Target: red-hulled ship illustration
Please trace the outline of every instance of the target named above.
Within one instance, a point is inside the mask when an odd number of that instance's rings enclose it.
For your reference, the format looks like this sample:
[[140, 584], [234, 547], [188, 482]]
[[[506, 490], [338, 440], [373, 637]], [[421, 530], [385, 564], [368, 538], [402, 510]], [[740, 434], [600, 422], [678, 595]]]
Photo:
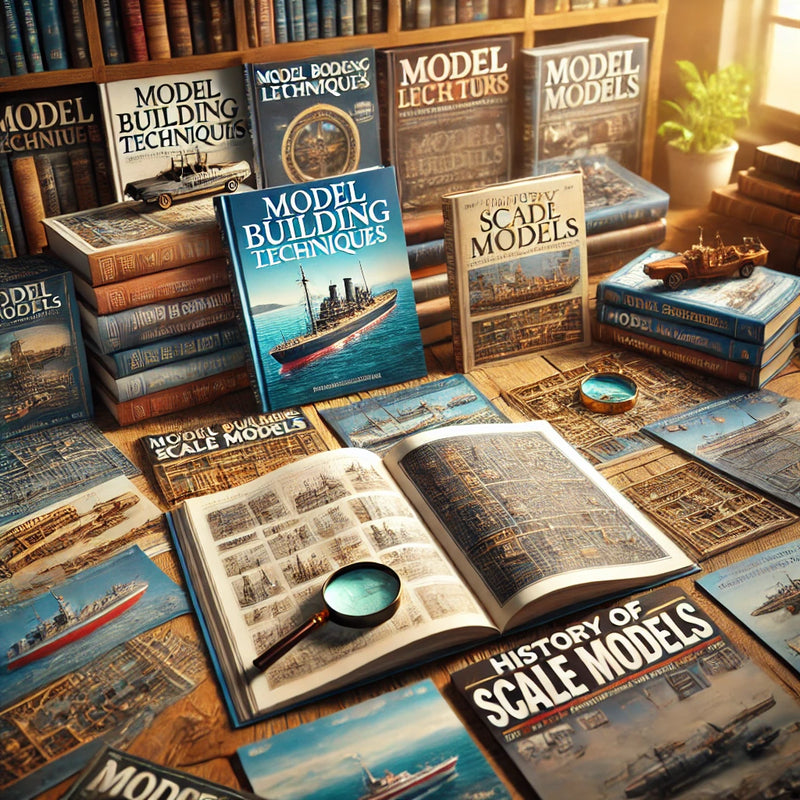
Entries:
[[366, 791], [358, 800], [410, 800], [423, 794], [449, 778], [455, 773], [458, 756], [452, 756], [437, 764], [425, 767], [413, 773], [405, 771], [396, 774], [387, 770], [382, 778], [375, 778], [367, 767], [361, 762], [363, 778]]
[[18, 668], [50, 654], [70, 643], [84, 637], [119, 616], [141, 599], [148, 587], [147, 582], [137, 581], [113, 585], [103, 596], [92, 601], [76, 612], [62, 596], [50, 592], [58, 604], [59, 609], [51, 619], [43, 620], [37, 613], [38, 623], [24, 637], [13, 644], [7, 651], [7, 669], [12, 670]]
[[344, 297], [339, 297], [336, 284], [330, 284], [328, 296], [320, 302], [318, 314], [313, 308], [308, 289], [308, 280], [301, 266], [300, 272], [309, 319], [308, 333], [281, 342], [270, 350], [270, 355], [283, 365], [306, 359], [343, 340], [377, 320], [393, 308], [396, 302], [397, 290], [393, 288], [374, 296], [367, 284], [363, 269], [360, 264], [363, 286], [355, 285], [352, 278], [344, 278]]

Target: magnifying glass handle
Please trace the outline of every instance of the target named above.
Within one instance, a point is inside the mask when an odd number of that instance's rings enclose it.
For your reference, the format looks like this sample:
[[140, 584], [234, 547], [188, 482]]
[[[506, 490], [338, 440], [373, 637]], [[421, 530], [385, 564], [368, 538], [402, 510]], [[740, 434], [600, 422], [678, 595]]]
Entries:
[[259, 671], [264, 671], [279, 658], [291, 649], [312, 631], [328, 621], [330, 614], [327, 608], [314, 615], [302, 625], [279, 640], [261, 654], [254, 659], [253, 664]]

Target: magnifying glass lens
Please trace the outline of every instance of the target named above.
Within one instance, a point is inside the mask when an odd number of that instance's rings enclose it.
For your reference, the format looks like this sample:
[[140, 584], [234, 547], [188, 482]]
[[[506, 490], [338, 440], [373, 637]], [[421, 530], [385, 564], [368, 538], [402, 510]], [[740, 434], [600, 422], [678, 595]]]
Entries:
[[357, 568], [339, 571], [328, 581], [323, 590], [323, 599], [334, 615], [351, 618], [370, 617], [390, 609], [397, 599], [400, 588], [400, 581], [396, 574], [374, 566], [360, 565]]

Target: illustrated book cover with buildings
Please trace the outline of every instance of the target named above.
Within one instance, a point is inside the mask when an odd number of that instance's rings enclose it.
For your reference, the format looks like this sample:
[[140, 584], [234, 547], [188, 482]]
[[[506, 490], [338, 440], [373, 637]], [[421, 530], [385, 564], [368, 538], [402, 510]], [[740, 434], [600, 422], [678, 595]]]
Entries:
[[0, 368], [5, 375], [0, 384], [0, 438], [4, 439], [61, 424], [91, 418], [93, 410], [87, 363], [71, 272], [59, 260], [43, 255], [35, 255], [6, 260], [0, 263]]
[[[333, 691], [430, 658], [449, 649], [483, 641], [505, 631], [623, 591], [650, 585], [697, 569], [689, 558], [581, 458], [546, 422], [450, 426], [416, 434], [400, 442], [384, 456], [354, 448], [341, 448], [296, 461], [239, 487], [184, 502], [168, 514], [176, 546], [234, 725], [245, 724]], [[402, 600], [393, 618], [375, 628], [358, 630], [329, 623], [297, 645], [261, 674], [252, 665], [254, 658], [321, 608], [318, 592], [324, 580], [335, 568], [360, 560], [379, 561], [397, 571], [403, 584]]]
[[646, 313], [689, 326], [703, 328], [757, 345], [767, 343], [800, 309], [800, 276], [776, 271], [766, 267], [756, 267], [749, 278], [734, 277], [703, 282], [689, 282], [675, 290], [667, 289], [662, 281], [650, 278], [642, 269], [645, 263], [675, 255], [672, 251], [650, 248], [598, 284], [596, 296], [598, 302]]
[[733, 644], [699, 605], [676, 587], [666, 587], [576, 618], [567, 626], [549, 627], [531, 640], [455, 672], [451, 679], [480, 722], [489, 730], [542, 800], [588, 796], [600, 800], [678, 796], [683, 799], [778, 796], [800, 767], [800, 732], [796, 723], [800, 709], [792, 697]]
[[634, 173], [640, 169], [644, 107], [647, 92], [649, 40], [645, 37], [617, 35], [523, 49], [520, 54], [522, 62], [523, 124], [523, 164], [526, 174], [536, 174], [541, 161], [552, 157], [569, 156], [581, 157], [590, 154], [606, 154]]
[[766, 389], [753, 391], [737, 392], [722, 398], [702, 403], [688, 410], [645, 425], [643, 430], [660, 441], [689, 455], [731, 477], [784, 502], [794, 509], [800, 509], [800, 444], [793, 435], [800, 422], [800, 401]]
[[248, 105], [240, 67], [233, 66], [182, 74], [142, 77], [99, 84], [117, 202], [127, 200], [126, 187], [129, 183], [156, 178], [177, 165], [184, 165], [187, 176], [193, 166], [197, 188], [202, 188], [203, 167], [244, 161], [252, 169], [252, 148], [248, 126]]
[[244, 64], [244, 76], [249, 105], [251, 135], [259, 188], [326, 178], [381, 165], [380, 130], [375, 57], [374, 48], [364, 48], [335, 54], [327, 54], [289, 61]]
[[252, 359], [252, 377], [257, 397], [264, 412], [370, 389], [424, 376], [426, 371], [393, 168], [379, 167], [332, 178], [216, 197], [217, 217], [230, 258], [235, 301], [239, 304]]
[[800, 601], [800, 541], [795, 540], [774, 547], [700, 576], [695, 582], [761, 641], [787, 662], [796, 672], [800, 670], [800, 618], [797, 614]]
[[[431, 679], [414, 683], [239, 748], [237, 754], [251, 787], [259, 796], [276, 800], [296, 800], [301, 797], [334, 798], [380, 796], [382, 790], [391, 797], [423, 797], [429, 794], [443, 798], [482, 798], [494, 800], [509, 800], [508, 792], [457, 716]], [[309, 749], [314, 751], [315, 770], [308, 770]]]
[[587, 258], [582, 181], [580, 171], [521, 179], [444, 196], [442, 203], [445, 221], [445, 244], [456, 369], [464, 372], [489, 363], [524, 358], [561, 348], [589, 343], [590, 338]]
[[381, 50], [378, 55], [379, 97], [383, 109], [381, 133], [384, 162], [396, 166], [403, 214], [441, 212], [441, 195], [505, 181], [510, 178], [513, 143], [513, 101], [515, 90], [515, 44], [512, 36]]

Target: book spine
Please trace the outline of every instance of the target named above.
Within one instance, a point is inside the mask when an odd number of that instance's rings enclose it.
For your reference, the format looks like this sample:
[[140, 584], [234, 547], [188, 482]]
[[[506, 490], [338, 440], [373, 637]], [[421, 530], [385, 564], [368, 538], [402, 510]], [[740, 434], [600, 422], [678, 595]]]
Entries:
[[204, 0], [189, 0], [188, 5], [190, 21], [190, 29], [192, 40], [192, 47], [194, 55], [201, 55], [209, 53], [210, 48], [209, 44], [205, 10], [205, 4]]
[[32, 0], [17, 0], [17, 7], [20, 30], [29, 72], [39, 72], [44, 71], [44, 64], [40, 47], [38, 28]]
[[10, 160], [10, 165], [25, 235], [27, 252], [31, 254], [41, 253], [47, 245], [47, 241], [42, 223], [46, 215], [35, 164], [34, 156], [20, 156]]
[[666, 218], [661, 219], [625, 228], [616, 229], [594, 234], [587, 236], [587, 255], [593, 255], [630, 249], [636, 247], [640, 248], [640, 255], [648, 248], [653, 247], [663, 242], [666, 236], [667, 227]]
[[244, 366], [244, 347], [237, 346], [206, 355], [181, 361], [147, 370], [122, 378], [107, 380], [103, 383], [117, 402], [124, 402], [188, 383]]
[[139, 0], [120, 0], [120, 18], [125, 40], [128, 61], [133, 62], [147, 61], [150, 57], [148, 49], [141, 4]]
[[409, 265], [412, 275], [416, 271], [432, 265], [444, 264], [446, 259], [444, 239], [436, 239], [434, 240], [408, 245], [407, 249], [409, 261]]
[[451, 25], [456, 24], [458, 16], [457, 13], [457, 0], [443, 0], [437, 4], [435, 19], [437, 25]]
[[11, 66], [9, 60], [6, 33], [5, 13], [0, 12], [0, 78], [11, 77]]
[[76, 281], [77, 291], [82, 298], [94, 306], [98, 315], [112, 314], [120, 311], [199, 293], [226, 286], [228, 280], [226, 264], [222, 258], [209, 261], [199, 262], [175, 269], [143, 276], [102, 286], [81, 288], [83, 284]]
[[369, 32], [369, 21], [368, 0], [354, 0], [354, 30], [355, 34], [365, 34]]
[[28, 70], [23, 43], [21, 30], [14, 0], [2, 0], [5, 30], [7, 54], [11, 75], [18, 75], [26, 74]]
[[305, 38], [309, 40], [320, 38], [320, 23], [318, 6], [316, 0], [305, 0], [304, 6]]
[[641, 197], [628, 201], [621, 207], [592, 209], [586, 216], [587, 236], [612, 230], [627, 229], [645, 223], [659, 220], [665, 217], [668, 211], [669, 199], [668, 195], [648, 198]]
[[173, 57], [183, 57], [193, 55], [193, 50], [189, 10], [187, 0], [166, 0], [165, 4], [171, 55]]
[[67, 50], [64, 30], [58, 5], [55, 0], [37, 0], [36, 9], [42, 54], [46, 70], [59, 70], [68, 68]]
[[432, 9], [431, 0], [416, 0], [416, 12], [415, 29], [423, 29], [431, 27], [432, 23]]
[[182, 334], [204, 327], [226, 323], [234, 319], [231, 291], [229, 287], [204, 294], [191, 296], [172, 301], [152, 304], [107, 315], [97, 315], [96, 343], [102, 352], [107, 353], [130, 348], [152, 341]]
[[753, 165], [759, 170], [792, 180], [796, 182], [800, 183], [800, 162], [785, 158], [775, 153], [767, 152], [757, 147], [754, 154]]
[[800, 238], [800, 215], [794, 214], [784, 209], [748, 198], [737, 191], [737, 184], [730, 185], [712, 190], [709, 206], [710, 210], [716, 213], [752, 224], [759, 225], [792, 237]]
[[387, 16], [387, 9], [384, 0], [368, 0], [368, 31], [372, 33], [386, 32]]
[[287, 6], [289, 33], [289, 42], [306, 41], [305, 20], [305, 13], [303, 0], [288, 0]]
[[354, 0], [338, 0], [338, 36], [353, 36], [355, 31], [354, 20]]
[[740, 170], [737, 175], [737, 184], [739, 192], [754, 200], [774, 205], [794, 213], [800, 214], [800, 184], [795, 187], [776, 177], [772, 180], [752, 170]]
[[147, 42], [148, 51], [151, 59], [169, 59], [171, 56], [165, 0], [141, 0], [141, 11]]
[[489, 18], [489, 0], [474, 0], [473, 5], [473, 16], [472, 18], [474, 21], [485, 20]]
[[222, 0], [222, 37], [223, 51], [228, 52], [235, 51], [237, 48], [236, 33], [234, 21], [234, 0]]
[[37, 153], [34, 158], [44, 210], [44, 217], [56, 216], [61, 213], [54, 172], [52, 162], [49, 154], [45, 153]]
[[679, 323], [669, 321], [627, 309], [601, 303], [597, 304], [597, 318], [600, 323], [663, 341], [673, 343], [727, 360], [760, 366], [763, 348], [752, 343], [742, 342], [729, 337]]
[[233, 370], [167, 389], [124, 402], [116, 403], [102, 392], [98, 393], [120, 426], [133, 425], [138, 422], [211, 402], [233, 392], [247, 387], [248, 383], [247, 371], [242, 367]]
[[99, 356], [106, 369], [117, 379], [146, 370], [241, 344], [242, 340], [241, 332], [238, 324], [233, 323], [214, 327], [201, 329], [190, 333], [164, 339], [154, 343]]
[[[287, 6], [287, 0], [274, 0], [273, 4], [275, 33], [275, 39], [276, 43], [285, 43], [289, 41], [288, 15]], [[325, 3], [327, 0], [323, 0]]]
[[0, 190], [0, 258], [6, 259], [15, 257], [16, 255], [10, 223], [4, 196]]
[[70, 213], [78, 210], [77, 200], [71, 166], [68, 153], [61, 151], [56, 151], [49, 156], [55, 182], [59, 208], [61, 214]]
[[63, 0], [62, 7], [64, 26], [70, 66], [74, 68], [87, 68], [91, 66], [88, 38], [81, 0]]
[[453, 202], [447, 198], [443, 198], [444, 238], [451, 313], [453, 352], [456, 372], [464, 372], [465, 362], [464, 347], [462, 331], [462, 318], [460, 306], [458, 299], [459, 294], [457, 290], [458, 284], [456, 257], [455, 253], [456, 247], [453, 215], [455, 212]]
[[71, 165], [77, 203], [80, 210], [94, 208], [100, 204], [92, 168], [92, 162], [89, 147], [85, 146], [73, 149], [68, 153]]
[[335, 38], [338, 34], [337, 5], [337, 0], [320, 0], [321, 28], [322, 38]]
[[474, 9], [473, 4], [473, 0], [456, 0], [456, 19], [458, 23], [473, 22]]
[[112, 0], [97, 0], [97, 10], [100, 35], [104, 58], [107, 64], [115, 64], [122, 63], [125, 59], [120, 23], [116, 3]]
[[271, 0], [253, 0], [256, 10], [257, 41], [259, 46], [263, 46], [275, 43], [275, 37], [273, 13]]
[[11, 236], [16, 256], [27, 254], [27, 245], [25, 237], [24, 228], [14, 185], [9, 159], [6, 153], [0, 151], [0, 187], [8, 217]]
[[223, 19], [223, 13], [222, 0], [206, 0], [206, 15], [208, 34], [209, 48], [209, 52], [214, 53], [220, 52], [224, 49]]
[[651, 358], [662, 359], [693, 369], [710, 376], [754, 388], [759, 384], [759, 370], [755, 367], [726, 360], [685, 347], [605, 324], [598, 324], [594, 333], [596, 339], [607, 344], [632, 349]]
[[401, 0], [401, 30], [414, 30], [416, 23], [416, 0]]

